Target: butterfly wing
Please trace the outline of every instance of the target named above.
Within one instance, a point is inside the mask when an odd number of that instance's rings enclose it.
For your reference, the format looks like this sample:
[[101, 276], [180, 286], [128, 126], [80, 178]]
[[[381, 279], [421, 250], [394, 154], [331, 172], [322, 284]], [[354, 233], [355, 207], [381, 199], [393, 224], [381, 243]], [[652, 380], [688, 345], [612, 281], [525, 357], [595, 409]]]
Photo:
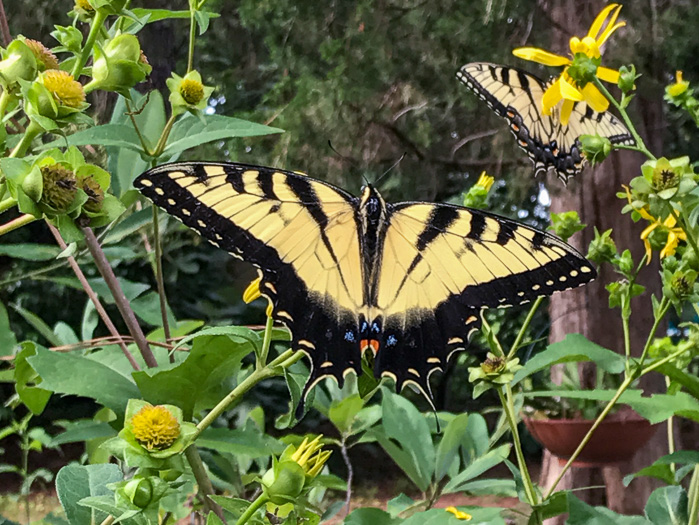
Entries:
[[608, 138], [612, 144], [631, 145], [635, 143], [627, 128], [609, 112], [595, 112], [584, 102], [576, 103], [567, 125], [562, 126], [555, 107], [551, 116], [542, 115], [541, 101], [547, 86], [542, 80], [522, 70], [488, 63], [471, 63], [462, 67], [457, 73], [457, 77], [481, 98], [496, 113], [507, 120], [519, 147], [525, 151], [535, 164], [535, 174], [554, 168], [560, 179], [566, 182], [582, 170], [583, 159], [579, 137], [584, 134], [599, 135]]
[[508, 219], [480, 211], [450, 205], [419, 203], [403, 203], [393, 207], [383, 249], [382, 267], [373, 304], [383, 319], [382, 339], [375, 363], [375, 375], [393, 377], [399, 390], [405, 382], [416, 384], [429, 398], [429, 375], [435, 370], [444, 368], [453, 352], [464, 349], [469, 337], [481, 325], [480, 310], [485, 307], [502, 307], [521, 304], [552, 293], [579, 286], [594, 279], [596, 272], [587, 260], [573, 248], [551, 235]]
[[274, 304], [273, 317], [287, 326], [293, 335], [292, 348], [302, 350], [310, 357], [312, 370], [304, 393], [323, 377], [332, 376], [342, 385], [344, 376], [350, 370], [361, 372], [357, 310], [364, 304], [356, 199], [342, 190], [299, 174], [265, 167], [228, 163], [183, 162], [168, 164], [151, 169], [138, 177], [134, 184], [146, 197], [217, 246], [256, 266], [261, 277], [260, 292]]

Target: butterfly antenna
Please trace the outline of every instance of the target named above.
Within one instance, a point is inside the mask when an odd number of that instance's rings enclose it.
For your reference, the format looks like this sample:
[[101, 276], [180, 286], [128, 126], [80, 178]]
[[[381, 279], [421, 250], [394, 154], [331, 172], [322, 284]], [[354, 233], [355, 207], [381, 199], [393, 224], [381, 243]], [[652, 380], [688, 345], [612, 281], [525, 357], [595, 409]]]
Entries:
[[374, 182], [374, 186], [377, 186], [382, 179], [389, 173], [405, 158], [406, 154], [405, 151], [394, 163]]
[[[348, 156], [343, 154], [336, 149], [332, 144], [331, 140], [328, 140], [328, 146], [341, 160], [349, 162], [351, 166], [355, 169], [359, 170], [358, 162], [354, 159]], [[362, 173], [362, 177], [364, 180], [366, 185], [369, 185], [369, 182]]]

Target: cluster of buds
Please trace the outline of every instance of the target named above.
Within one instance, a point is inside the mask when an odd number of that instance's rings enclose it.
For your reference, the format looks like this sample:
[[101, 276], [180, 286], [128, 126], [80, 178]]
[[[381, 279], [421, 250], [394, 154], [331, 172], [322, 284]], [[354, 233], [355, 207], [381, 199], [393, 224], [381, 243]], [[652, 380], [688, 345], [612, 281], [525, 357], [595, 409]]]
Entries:
[[495, 354], [488, 352], [486, 360], [482, 362], [480, 366], [468, 368], [469, 374], [469, 382], [473, 384], [473, 395], [474, 399], [490, 388], [498, 388], [511, 382], [514, 378], [515, 373], [523, 367], [519, 363], [519, 358], [507, 359], [503, 356], [496, 356]]

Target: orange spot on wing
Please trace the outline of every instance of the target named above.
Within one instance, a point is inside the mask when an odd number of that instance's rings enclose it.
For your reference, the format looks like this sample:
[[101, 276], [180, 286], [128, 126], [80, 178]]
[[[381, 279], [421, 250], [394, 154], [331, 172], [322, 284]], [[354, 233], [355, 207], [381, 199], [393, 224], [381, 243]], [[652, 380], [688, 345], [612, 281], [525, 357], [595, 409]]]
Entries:
[[366, 349], [370, 347], [374, 355], [377, 355], [380, 347], [379, 341], [375, 340], [369, 340], [365, 339], [360, 341], [360, 352], [363, 353]]

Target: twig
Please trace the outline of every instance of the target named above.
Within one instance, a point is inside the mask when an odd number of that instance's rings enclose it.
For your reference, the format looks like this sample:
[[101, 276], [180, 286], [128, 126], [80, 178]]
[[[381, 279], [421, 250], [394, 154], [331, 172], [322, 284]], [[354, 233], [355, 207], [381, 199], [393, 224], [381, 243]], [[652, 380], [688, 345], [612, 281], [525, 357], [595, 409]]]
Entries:
[[352, 491], [353, 471], [352, 465], [349, 457], [348, 452], [346, 445], [346, 440], [344, 435], [341, 442], [341, 448], [340, 448], [342, 456], [348, 471], [347, 482], [347, 489], [345, 501], [345, 517], [349, 515], [350, 509]]
[[196, 445], [192, 444], [185, 451], [186, 458], [192, 469], [192, 472], [197, 482], [200, 495], [202, 496], [204, 507], [207, 512], [212, 511], [225, 523], [226, 523], [222, 508], [209, 497], [214, 494], [214, 489], [208, 476], [202, 460]]
[[[140, 370], [140, 367], [126, 346], [117, 329], [109, 317], [106, 311], [73, 256], [72, 255], [67, 257], [69, 263], [72, 269], [86, 293], [94, 305], [98, 314], [113, 337], [117, 339], [117, 343], [134, 370]], [[47, 224], [61, 250], [66, 250], [68, 247], [57, 228], [47, 221]]]
[[87, 246], [95, 261], [97, 267], [114, 297], [117, 306], [127, 326], [127, 327], [148, 367], [157, 367], [157, 362], [145, 338], [145, 336], [125, 295], [93, 231], [89, 226], [84, 226], [82, 230], [85, 236]]
[[0, 0], [0, 31], [2, 34], [3, 43], [6, 48], [12, 40], [12, 36], [10, 31], [8, 22], [6, 14], [2, 0]]

